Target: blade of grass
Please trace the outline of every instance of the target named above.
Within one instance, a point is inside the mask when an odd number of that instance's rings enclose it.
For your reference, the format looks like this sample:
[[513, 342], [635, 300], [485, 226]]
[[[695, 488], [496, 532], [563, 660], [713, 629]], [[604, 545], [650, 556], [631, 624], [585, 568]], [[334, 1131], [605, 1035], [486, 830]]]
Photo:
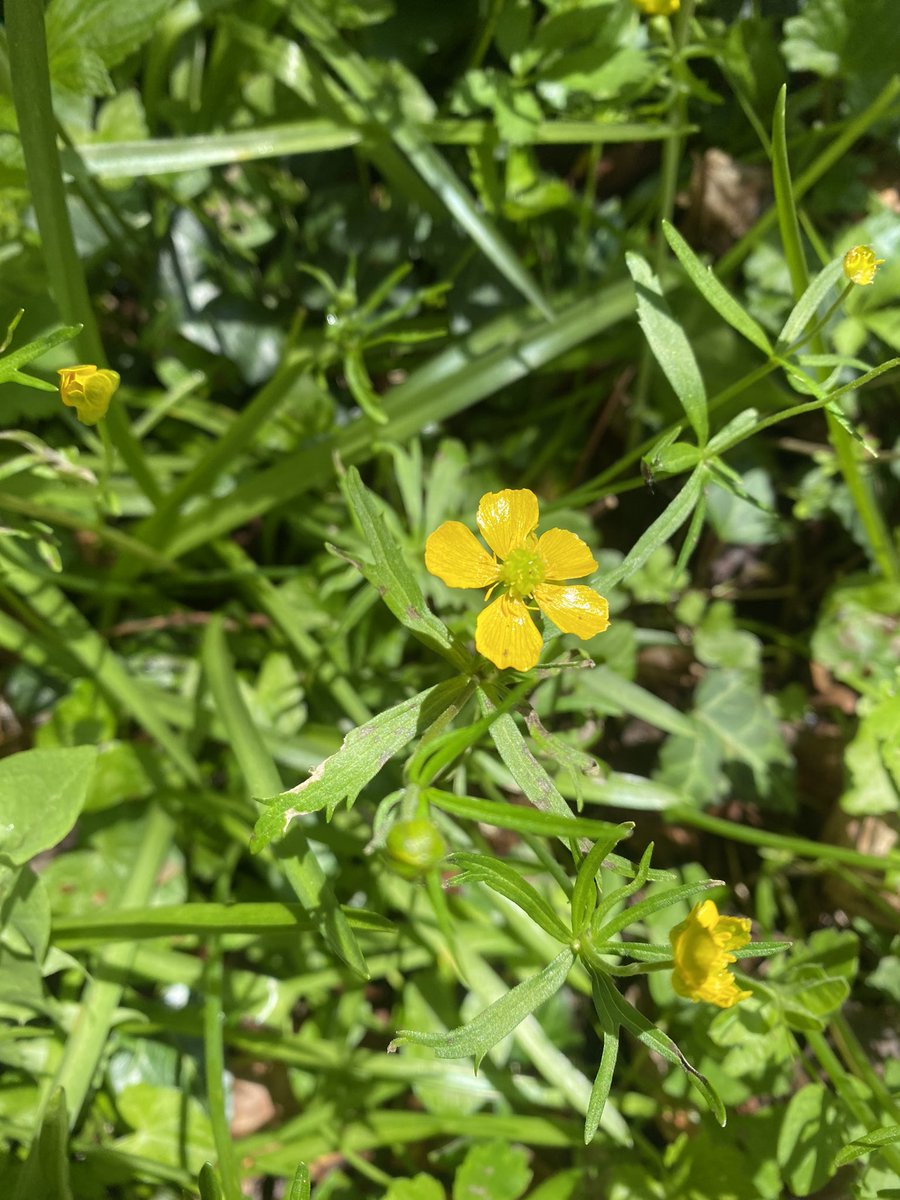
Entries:
[[900, 852], [888, 851], [883, 855], [869, 855], [853, 849], [758, 829], [719, 818], [692, 808], [677, 805], [665, 809], [667, 819], [676, 824], [685, 824], [718, 836], [756, 846], [787, 851], [796, 857], [818, 860], [823, 863], [836, 862], [881, 874], [900, 870]]
[[[259, 935], [289, 931], [304, 932], [316, 929], [316, 923], [304, 906], [274, 902], [218, 903], [213, 902], [194, 902], [177, 905], [158, 905], [147, 908], [131, 908], [57, 919], [53, 926], [53, 937], [58, 943], [85, 942], [93, 939], [112, 940], [212, 933], [222, 934]], [[391, 922], [363, 909], [349, 907], [344, 910], [350, 926], [366, 931], [391, 932], [394, 927]]]
[[[552, 322], [536, 322], [523, 313], [501, 318], [439, 354], [386, 395], [383, 406], [390, 420], [381, 433], [382, 440], [404, 441], [431, 424], [463, 411], [626, 318], [631, 310], [633, 293], [629, 281], [615, 284], [561, 311]], [[360, 416], [344, 428], [260, 471], [232, 492], [173, 522], [164, 550], [175, 558], [327, 481], [334, 473], [334, 453], [346, 464], [359, 464], [374, 454], [373, 425]]]
[[[826, 410], [826, 418], [830, 440], [847, 487], [864, 527], [875, 563], [883, 576], [894, 582], [900, 582], [900, 557], [878, 504], [868, 475], [863, 472], [853, 437], [833, 413]], [[773, 174], [776, 208], [783, 247], [789, 268], [795, 300], [799, 305], [809, 284], [809, 277], [795, 205], [795, 190], [792, 184], [786, 146], [786, 84], [777, 99], [773, 121], [772, 148]], [[812, 340], [813, 353], [824, 353], [824, 343], [820, 333]], [[829, 267], [822, 273], [827, 282]], [[900, 89], [900, 79], [895, 79], [896, 89]]]
[[175, 734], [161, 713], [158, 700], [149, 684], [133, 678], [102, 636], [98, 634], [62, 591], [37, 573], [22, 548], [7, 539], [0, 558], [0, 579], [24, 604], [28, 620], [39, 625], [45, 640], [60, 641], [66, 659], [78, 661], [79, 673], [88, 675], [157, 741], [183, 776], [193, 784], [201, 783], [197, 765], [179, 736]]
[[265, 159], [343, 149], [360, 144], [363, 136], [357, 131], [328, 120], [308, 120], [238, 132], [126, 142], [83, 144], [72, 150], [64, 150], [61, 157], [63, 168], [73, 172], [77, 156], [90, 175], [115, 178], [170, 174], [194, 170], [204, 166], [219, 166]]
[[[230, 742], [250, 796], [276, 795], [284, 789], [281, 778], [253, 723], [239, 690], [236, 676], [225, 637], [222, 618], [218, 614], [210, 623], [205, 634], [201, 656], [205, 678], [217, 710], [227, 730]], [[336, 901], [324, 872], [296, 820], [289, 834], [276, 848], [276, 856], [283, 873], [303, 905], [314, 915], [323, 937], [332, 950], [361, 978], [369, 978], [366, 963], [350, 925]]]
[[[64, 1090], [68, 1102], [70, 1130], [76, 1126], [96, 1075], [99, 1062], [104, 1051], [123, 988], [121, 983], [98, 978], [91, 981], [84, 990], [78, 1011], [66, 1041], [61, 1061], [51, 1084], [44, 1094], [43, 1105], [58, 1088]], [[147, 903], [153, 894], [159, 872], [167, 855], [174, 831], [174, 822], [161, 808], [153, 806], [146, 817], [137, 855], [117, 900], [120, 907], [136, 907]], [[128, 941], [104, 951], [102, 963], [113, 969], [127, 972], [136, 952], [136, 946]]]
[[[80, 259], [74, 241], [63, 184], [52, 105], [43, 6], [30, 0], [9, 0], [5, 6], [5, 24], [9, 48], [9, 64], [13, 95], [33, 204], [49, 278], [64, 323], [83, 326], [76, 340], [82, 362], [107, 365]], [[106, 418], [114, 444], [135, 480], [152, 502], [159, 500], [160, 491], [120, 406], [112, 405]]]
[[[867, 133], [871, 126], [888, 114], [900, 94], [900, 76], [894, 75], [875, 100], [862, 112], [848, 121], [830, 144], [800, 175], [793, 185], [793, 197], [798, 202], [834, 166], [844, 157], [855, 143]], [[717, 263], [717, 274], [722, 278], [732, 273], [778, 221], [777, 207], [773, 205], [731, 249]]]

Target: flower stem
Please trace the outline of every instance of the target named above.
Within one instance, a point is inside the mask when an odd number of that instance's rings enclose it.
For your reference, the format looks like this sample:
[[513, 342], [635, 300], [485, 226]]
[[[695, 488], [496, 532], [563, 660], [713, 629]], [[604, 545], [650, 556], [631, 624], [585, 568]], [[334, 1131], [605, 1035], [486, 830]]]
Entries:
[[[82, 362], [105, 367], [106, 359], [70, 222], [56, 137], [56, 124], [52, 104], [43, 5], [36, 0], [7, 0], [4, 10], [9, 51], [9, 69], [29, 185], [51, 287], [64, 324], [82, 324], [76, 343]], [[161, 492], [128, 425], [124, 410], [115, 406], [109, 412], [110, 434], [131, 474], [150, 500], [157, 502]]]
[[[805, 1034], [806, 1040], [832, 1084], [835, 1091], [846, 1108], [865, 1128], [867, 1132], [873, 1132], [878, 1126], [878, 1122], [865, 1100], [861, 1098], [852, 1078], [846, 1071], [823, 1033], [810, 1031]], [[888, 1145], [880, 1148], [880, 1152], [895, 1170], [900, 1171], [900, 1148]]]

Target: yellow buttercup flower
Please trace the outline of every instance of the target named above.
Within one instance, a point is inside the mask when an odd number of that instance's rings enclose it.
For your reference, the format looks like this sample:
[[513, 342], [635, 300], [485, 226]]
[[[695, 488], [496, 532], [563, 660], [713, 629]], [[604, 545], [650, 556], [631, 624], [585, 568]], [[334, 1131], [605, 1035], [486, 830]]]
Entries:
[[95, 425], [106, 415], [112, 397], [120, 384], [120, 374], [110, 369], [99, 369], [94, 365], [79, 365], [58, 370], [60, 380], [59, 389], [64, 405], [75, 408], [78, 419], [86, 425]]
[[680, 7], [680, 0], [633, 0], [637, 7], [641, 9], [646, 15], [653, 16], [666, 16], [671, 15], [678, 11]]
[[875, 252], [869, 247], [864, 245], [857, 245], [848, 250], [843, 259], [843, 270], [846, 277], [852, 283], [863, 286], [872, 284], [878, 267], [886, 260], [876, 258]]
[[563, 632], [587, 639], [605, 630], [609, 624], [607, 600], [586, 585], [562, 585], [562, 581], [589, 575], [598, 567], [586, 544], [574, 533], [554, 528], [537, 537], [534, 533], [539, 517], [537, 496], [527, 489], [492, 492], [481, 497], [476, 518], [480, 533], [494, 555], [488, 554], [465, 524], [455, 521], [445, 522], [427, 538], [425, 553], [426, 568], [452, 588], [488, 588], [486, 600], [498, 585], [504, 592], [479, 615], [476, 625], [476, 649], [498, 667], [531, 670], [539, 661], [543, 640], [524, 600], [532, 596], [543, 613]]
[[705, 1001], [723, 1008], [729, 1008], [750, 996], [752, 992], [739, 990], [728, 966], [737, 960], [728, 951], [742, 948], [750, 941], [750, 919], [720, 916], [713, 900], [707, 899], [696, 904], [686, 919], [671, 930], [669, 936], [673, 951], [674, 969], [672, 976], [673, 988], [679, 996], [696, 1001]]

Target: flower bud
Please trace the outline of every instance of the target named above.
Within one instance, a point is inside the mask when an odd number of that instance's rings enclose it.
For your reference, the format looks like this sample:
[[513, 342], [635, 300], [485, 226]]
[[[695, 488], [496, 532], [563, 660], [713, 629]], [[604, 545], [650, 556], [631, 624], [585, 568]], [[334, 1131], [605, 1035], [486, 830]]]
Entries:
[[843, 268], [844, 274], [849, 281], [860, 286], [872, 285], [878, 267], [886, 260], [876, 258], [875, 252], [869, 247], [864, 245], [856, 245], [846, 252], [843, 261]]
[[633, 0], [637, 7], [645, 14], [649, 16], [668, 16], [677, 12], [680, 7], [680, 0]]
[[394, 870], [406, 878], [413, 878], [426, 874], [435, 868], [444, 857], [446, 850], [445, 844], [439, 832], [431, 822], [421, 817], [397, 822], [391, 829], [386, 842], [387, 855]]
[[75, 408], [78, 419], [86, 425], [95, 425], [106, 415], [112, 397], [120, 384], [120, 377], [117, 372], [107, 369], [99, 369], [94, 365], [78, 365], [58, 370], [60, 381], [59, 387], [62, 400], [66, 406]]

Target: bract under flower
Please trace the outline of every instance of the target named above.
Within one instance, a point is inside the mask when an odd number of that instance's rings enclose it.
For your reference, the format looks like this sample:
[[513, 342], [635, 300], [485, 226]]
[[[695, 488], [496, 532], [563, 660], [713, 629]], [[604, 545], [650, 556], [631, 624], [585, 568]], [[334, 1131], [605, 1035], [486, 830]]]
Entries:
[[480, 532], [494, 555], [489, 554], [466, 526], [457, 521], [445, 522], [427, 538], [425, 559], [428, 570], [453, 588], [489, 588], [486, 598], [499, 586], [503, 593], [480, 614], [476, 626], [476, 649], [498, 667], [528, 670], [537, 664], [544, 641], [532, 618], [525, 598], [533, 597], [540, 609], [563, 632], [587, 639], [608, 627], [608, 602], [593, 589], [583, 585], [561, 585], [564, 580], [590, 575], [598, 567], [586, 544], [575, 533], [554, 528], [537, 537], [535, 531], [539, 517], [537, 496], [528, 489], [507, 490], [482, 496], [476, 518]]
[[686, 919], [670, 931], [674, 965], [672, 981], [675, 992], [684, 998], [711, 1003], [723, 1008], [729, 1008], [752, 994], [748, 991], [740, 990], [727, 967], [737, 959], [728, 951], [742, 948], [750, 941], [750, 919], [720, 916], [713, 900], [707, 899], [696, 904]]
[[121, 382], [118, 372], [104, 368], [99, 369], [94, 365], [83, 364], [59, 370], [61, 399], [66, 406], [75, 408], [78, 419], [86, 425], [95, 425], [106, 415], [112, 397]]

